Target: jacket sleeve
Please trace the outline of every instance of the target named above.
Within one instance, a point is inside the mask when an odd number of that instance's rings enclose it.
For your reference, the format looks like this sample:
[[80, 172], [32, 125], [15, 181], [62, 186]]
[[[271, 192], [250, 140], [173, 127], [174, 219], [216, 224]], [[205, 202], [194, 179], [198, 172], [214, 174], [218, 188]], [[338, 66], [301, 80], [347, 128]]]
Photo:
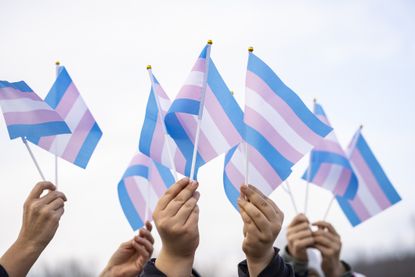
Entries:
[[0, 265], [0, 277], [9, 277], [8, 273], [6, 271], [3, 267], [3, 266]]
[[[167, 277], [164, 273], [159, 270], [155, 265], [155, 258], [153, 258], [148, 261], [144, 267], [143, 271], [142, 272], [139, 276], [142, 277]], [[197, 270], [192, 269], [192, 276], [195, 277], [200, 277], [200, 275], [195, 271]]]
[[[274, 256], [271, 261], [267, 266], [258, 276], [259, 277], [274, 277], [272, 276], [279, 277], [294, 277], [296, 276], [291, 266], [285, 263], [282, 258], [278, 255], [279, 250], [278, 248], [274, 248]], [[238, 276], [241, 277], [248, 277], [249, 275], [247, 263], [246, 259], [238, 264]]]

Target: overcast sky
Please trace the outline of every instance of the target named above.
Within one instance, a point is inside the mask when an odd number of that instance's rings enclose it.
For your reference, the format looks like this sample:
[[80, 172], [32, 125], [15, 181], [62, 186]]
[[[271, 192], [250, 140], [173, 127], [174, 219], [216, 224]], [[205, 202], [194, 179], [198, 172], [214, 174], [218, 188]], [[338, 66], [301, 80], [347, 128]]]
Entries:
[[[60, 227], [53, 241], [40, 258], [34, 270], [45, 264], [75, 258], [101, 269], [117, 246], [134, 235], [118, 203], [117, 184], [136, 149], [150, 86], [145, 65], [151, 64], [155, 75], [171, 98], [175, 97], [207, 39], [214, 40], [211, 55], [229, 88], [235, 91], [235, 96], [242, 107], [244, 101], [244, 84], [247, 60], [247, 46], [254, 46], [256, 54], [269, 64], [290, 87], [311, 107], [313, 97], [317, 98], [324, 107], [342, 145], [346, 146], [358, 126], [363, 123], [365, 137], [403, 200], [388, 210], [355, 228], [351, 226], [335, 203], [328, 218], [342, 236], [344, 258], [353, 259], [357, 251], [365, 254], [398, 252], [415, 247], [415, 188], [413, 184], [415, 127], [414, 91], [415, 53], [415, 4], [411, 1], [235, 1], [80, 1], [12, 1], [0, 0], [0, 79], [11, 81], [24, 80], [43, 98], [54, 81], [54, 62], [58, 60], [65, 65], [104, 133], [86, 171], [62, 160], [60, 164], [60, 188], [68, 198]], [[242, 226], [239, 215], [227, 201], [222, 184], [223, 155], [200, 169], [200, 223], [201, 241], [197, 254], [196, 265], [203, 268], [221, 261], [221, 276], [235, 276], [236, 263], [241, 259]], [[39, 177], [21, 140], [9, 141], [5, 124], [2, 118], [0, 124], [0, 253], [4, 252], [17, 236], [21, 223], [22, 203]], [[310, 192], [309, 215], [313, 221], [322, 217], [331, 197], [329, 193], [313, 186]], [[303, 207], [305, 186], [299, 177], [306, 167], [306, 157], [298, 164], [289, 180], [298, 206]], [[271, 196], [285, 213], [285, 226], [289, 223], [295, 213], [286, 194], [280, 187]], [[53, 178], [53, 156], [39, 148], [32, 147], [48, 180]], [[156, 241], [156, 249], [160, 249], [160, 240]]]

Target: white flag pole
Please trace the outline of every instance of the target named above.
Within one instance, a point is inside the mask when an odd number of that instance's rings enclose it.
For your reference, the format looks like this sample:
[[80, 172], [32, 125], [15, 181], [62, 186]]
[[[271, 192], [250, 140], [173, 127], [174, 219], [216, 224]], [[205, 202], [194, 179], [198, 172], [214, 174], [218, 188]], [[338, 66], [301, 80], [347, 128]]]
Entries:
[[170, 162], [172, 168], [175, 181], [177, 181], [178, 180], [176, 166], [174, 161], [172, 152], [171, 147], [171, 140], [169, 135], [168, 135], [166, 126], [164, 120], [165, 115], [164, 115], [162, 110], [161, 107], [160, 101], [156, 92], [154, 80], [154, 77], [152, 73], [152, 69], [151, 65], [148, 65], [147, 68], [151, 82], [151, 84], [158, 110], [158, 116], [162, 124], [164, 132], [164, 136], [167, 143], [167, 149]]
[[[246, 140], [246, 136], [245, 139], [245, 184], [249, 185], [249, 157], [248, 142]], [[253, 47], [249, 47], [248, 50], [250, 53], [254, 51]], [[245, 102], [246, 100], [246, 91], [245, 93]], [[246, 107], [246, 104], [245, 105]]]
[[[304, 209], [304, 213], [306, 216], [308, 207], [309, 189], [310, 179], [312, 159], [312, 150], [311, 150], [309, 155], [309, 162], [306, 176], [307, 176], [306, 190], [305, 194]], [[313, 104], [315, 105], [316, 103], [316, 99], [313, 99]]]
[[22, 141], [25, 145], [31, 157], [32, 161], [33, 161], [42, 180], [45, 181], [45, 178], [37, 161], [27, 141], [24, 137], [21, 137]]
[[333, 203], [335, 198], [335, 197], [334, 193], [333, 195], [325, 212], [323, 219], [323, 221], [325, 221], [327, 217]]
[[[57, 189], [58, 187], [58, 158], [57, 154], [58, 148], [58, 140], [59, 136], [56, 136], [55, 139], [55, 185]], [[59, 73], [60, 62], [58, 61], [55, 62], [56, 70], [56, 78], [58, 77]]]
[[202, 120], [204, 107], [205, 97], [207, 85], [208, 74], [209, 72], [210, 54], [212, 42], [211, 40], [208, 40], [207, 44], [208, 44], [205, 61], [205, 73], [203, 77], [203, 81], [201, 93], [201, 97], [198, 116], [197, 127], [193, 152], [192, 159], [191, 168], [189, 178], [193, 179], [196, 163], [196, 157], [197, 157], [199, 141], [201, 124]]
[[[283, 185], [282, 185], [284, 190], [287, 192], [290, 197], [295, 213], [295, 214], [299, 214], [298, 213], [297, 205], [296, 204], [291, 190], [288, 181], [285, 181]], [[285, 187], [284, 185], [285, 183]]]

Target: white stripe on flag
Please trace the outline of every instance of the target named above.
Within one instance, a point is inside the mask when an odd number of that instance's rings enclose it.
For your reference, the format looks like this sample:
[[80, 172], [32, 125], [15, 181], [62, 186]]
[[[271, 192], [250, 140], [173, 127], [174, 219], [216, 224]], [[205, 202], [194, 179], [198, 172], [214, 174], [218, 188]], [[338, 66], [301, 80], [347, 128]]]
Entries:
[[247, 106], [256, 111], [272, 125], [275, 130], [295, 149], [302, 154], [305, 154], [314, 147], [306, 141], [294, 130], [291, 127], [279, 113], [272, 107], [256, 92], [252, 90], [247, 87], [246, 90], [246, 106]]
[[160, 110], [161, 108], [163, 114], [164, 116], [167, 112], [171, 104], [171, 101], [167, 99], [165, 99], [161, 97], [159, 97], [156, 93], [155, 97], [158, 97], [160, 105]]
[[88, 109], [87, 107], [80, 96], [78, 96], [77, 100], [76, 100], [68, 114], [64, 119], [67, 124], [73, 133], [75, 130], [85, 113]]
[[352, 166], [357, 177], [359, 181], [358, 190], [357, 194], [362, 201], [363, 203], [370, 215], [373, 215], [378, 213], [382, 211], [381, 207], [379, 205], [374, 197], [370, 191], [367, 185], [364, 181], [364, 180], [360, 175], [358, 171], [355, 167]]
[[209, 113], [208, 109], [206, 107], [203, 112], [203, 116], [201, 126], [201, 130], [205, 135], [210, 142], [216, 153], [216, 154], [220, 154], [231, 148], [223, 134], [219, 129]]
[[186, 80], [185, 81], [184, 86], [186, 85], [190, 85], [202, 87], [203, 83], [204, 74], [203, 72], [195, 71], [191, 71]]
[[[151, 185], [150, 181], [146, 181], [148, 182], [142, 182], [144, 183], [138, 185], [138, 189], [139, 189], [146, 203], [145, 202], [145, 206], [148, 202], [149, 207], [149, 211], [152, 213], [154, 210], [156, 206], [158, 199], [159, 198], [154, 190], [153, 185]], [[138, 179], [142, 179], [142, 177], [134, 177], [134, 180]]]
[[0, 100], [0, 104], [4, 113], [13, 112], [28, 112], [36, 110], [47, 110], [49, 107], [48, 111], [52, 110], [47, 104], [41, 101], [34, 100], [26, 98], [20, 98], [18, 99], [17, 99]]
[[328, 175], [324, 181], [322, 187], [327, 189], [328, 190], [333, 192], [338, 182], [342, 172], [342, 167], [335, 165], [331, 165], [330, 168]]

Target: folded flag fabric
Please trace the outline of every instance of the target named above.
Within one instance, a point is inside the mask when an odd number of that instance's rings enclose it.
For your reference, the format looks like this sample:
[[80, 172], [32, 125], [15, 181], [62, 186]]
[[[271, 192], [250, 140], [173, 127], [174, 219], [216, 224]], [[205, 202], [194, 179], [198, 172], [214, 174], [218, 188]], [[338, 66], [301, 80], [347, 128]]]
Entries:
[[[326, 138], [311, 151], [311, 156], [309, 168], [305, 172], [302, 177], [304, 179], [321, 187], [330, 191], [335, 195], [351, 199], [353, 199], [356, 194], [358, 187], [358, 181], [356, 176], [353, 171], [352, 167], [344, 151], [340, 145], [333, 130]], [[314, 114], [323, 122], [327, 125], [331, 126], [325, 113], [321, 105], [315, 102], [314, 105]]]
[[150, 221], [152, 220], [152, 214], [159, 199], [163, 194], [175, 181], [171, 171], [166, 167], [154, 161], [147, 156], [141, 153], [137, 153], [133, 158], [118, 185], [118, 194], [120, 203], [124, 213], [133, 230], [136, 230], [140, 228], [144, 225], [146, 219]]
[[23, 81], [11, 83], [6, 81], [0, 81], [0, 104], [7, 127], [10, 139], [14, 139], [18, 137], [43, 136], [50, 136], [58, 134], [69, 134], [71, 131], [60, 115], [55, 111], [46, 103]]
[[[166, 133], [166, 129], [164, 125], [164, 118], [171, 104], [171, 101], [153, 74], [150, 71], [150, 77], [152, 80], [153, 85], [148, 99], [145, 117], [140, 137], [139, 148], [140, 151], [151, 158], [155, 161], [172, 169], [174, 169], [184, 175], [186, 162], [185, 158], [173, 140]], [[171, 156], [175, 166], [173, 166], [170, 157]], [[158, 100], [159, 106], [157, 103]]]
[[359, 129], [350, 143], [348, 151], [348, 156], [359, 182], [357, 193], [353, 200], [342, 197], [336, 197], [341, 208], [351, 224], [355, 226], [365, 221], [395, 204], [402, 199], [386, 175], [373, 153], [363, 136], [360, 129]]
[[218, 71], [210, 56], [210, 45], [208, 43], [201, 53], [184, 85], [168, 111], [165, 118], [166, 127], [168, 132], [175, 141], [185, 158], [186, 162], [184, 175], [190, 177], [192, 158], [196, 135], [198, 120], [198, 116], [201, 115], [200, 135], [196, 159], [195, 174], [191, 178], [196, 179], [198, 168], [210, 160], [227, 151], [239, 143], [242, 139], [241, 133], [243, 129], [243, 113]]
[[68, 73], [64, 67], [60, 67], [58, 76], [51, 89], [44, 100], [65, 120], [73, 134], [44, 137], [39, 135], [28, 137], [28, 140], [46, 150], [82, 168], [86, 168], [89, 161], [102, 135], [102, 132], [81, 96], [79, 92]]
[[224, 179], [225, 192], [233, 205], [237, 207], [236, 202], [240, 185], [245, 182], [246, 165], [245, 150], [248, 155], [248, 182], [256, 186], [265, 194], [270, 194], [284, 180], [290, 175], [292, 166], [324, 138], [332, 129], [314, 115], [294, 92], [283, 83], [267, 64], [250, 52], [249, 55], [246, 79], [246, 92], [244, 121], [245, 125], [245, 142], [227, 153], [225, 160]]

